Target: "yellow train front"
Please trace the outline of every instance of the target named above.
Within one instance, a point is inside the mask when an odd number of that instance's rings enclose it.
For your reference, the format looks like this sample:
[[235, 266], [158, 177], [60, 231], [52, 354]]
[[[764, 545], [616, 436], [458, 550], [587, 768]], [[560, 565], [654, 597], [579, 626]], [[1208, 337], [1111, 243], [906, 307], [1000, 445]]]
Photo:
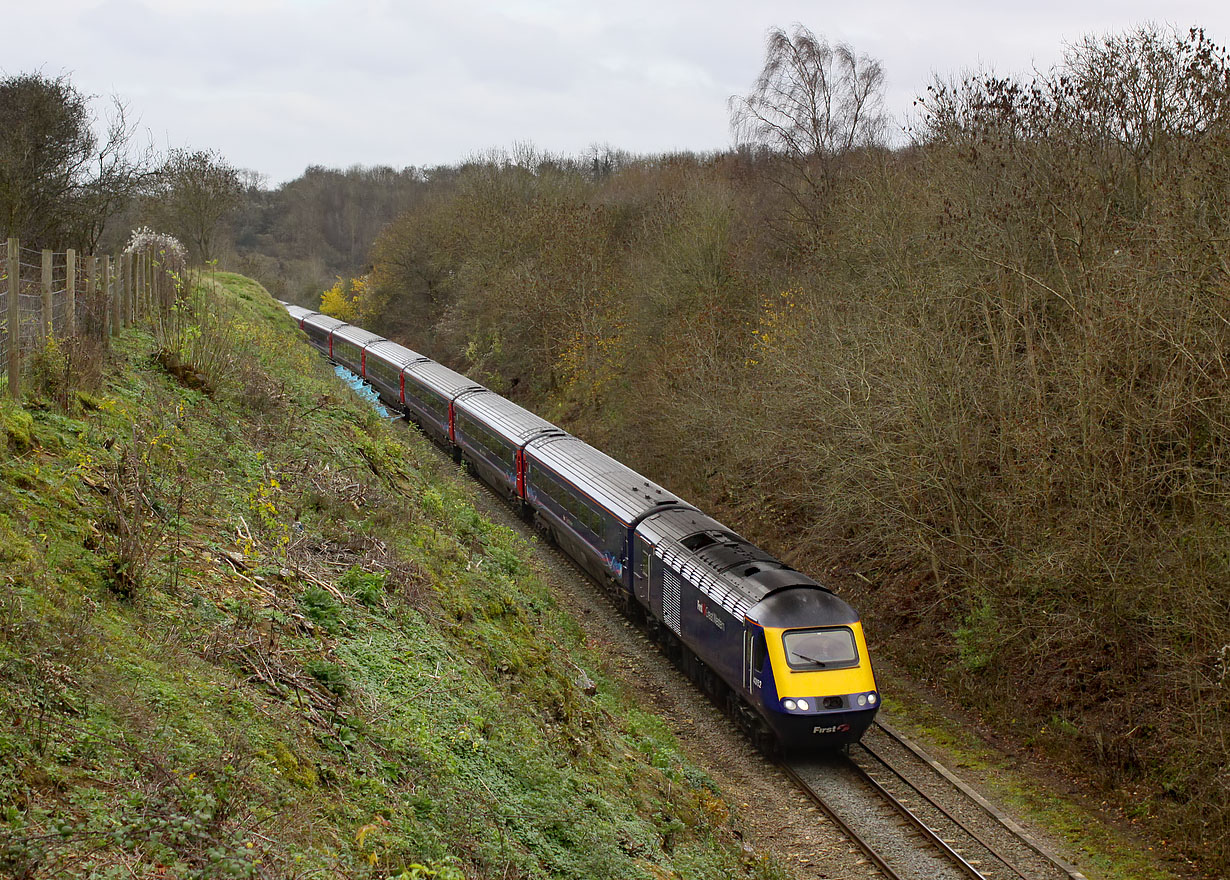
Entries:
[[802, 583], [771, 592], [747, 613], [746, 625], [753, 655], [749, 666], [759, 670], [748, 683], [747, 696], [758, 708], [780, 744], [787, 749], [836, 747], [857, 741], [874, 719], [880, 700], [859, 616], [849, 605], [820, 586]]

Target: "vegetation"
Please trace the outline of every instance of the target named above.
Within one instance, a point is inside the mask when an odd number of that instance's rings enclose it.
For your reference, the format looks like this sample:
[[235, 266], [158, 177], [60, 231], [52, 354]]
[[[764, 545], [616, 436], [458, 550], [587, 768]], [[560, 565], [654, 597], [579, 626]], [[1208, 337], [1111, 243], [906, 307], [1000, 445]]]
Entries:
[[97, 245], [108, 220], [124, 210], [137, 195], [149, 171], [150, 151], [140, 149], [135, 142], [135, 125], [128, 121], [126, 106], [116, 99], [106, 123], [106, 137], [100, 140], [95, 131], [97, 121], [88, 101], [64, 75], [55, 79], [36, 73], [7, 76], [0, 80], [0, 220], [6, 237], [16, 237], [32, 248], [75, 247], [89, 253]]
[[314, 300], [340, 276], [355, 277], [367, 271], [370, 247], [379, 233], [398, 216], [412, 207], [426, 192], [429, 179], [433, 188], [443, 188], [454, 173], [451, 169], [430, 170], [354, 167], [343, 171], [312, 166], [299, 178], [270, 191], [254, 184], [246, 188], [242, 204], [222, 233], [226, 238], [222, 261], [258, 280], [278, 298], [297, 301]]
[[[329, 308], [459, 368], [594, 441], [804, 569], [836, 582], [867, 615], [877, 650], [890, 653], [1024, 744], [1084, 769], [1158, 838], [1221, 874], [1230, 868], [1230, 479], [1230, 253], [1230, 62], [1204, 34], [1146, 30], [1076, 43], [1058, 69], [1027, 81], [982, 74], [928, 88], [908, 147], [884, 146], [880, 63], [799, 28], [771, 32], [763, 75], [730, 105], [739, 148], [726, 155], [553, 157], [525, 147], [447, 168], [316, 168], [271, 192], [249, 174], [239, 208], [225, 212], [244, 176], [213, 154], [195, 154], [223, 172], [218, 198], [188, 208], [198, 258], [217, 256], [266, 281], [278, 296]], [[455, 491], [432, 483], [428, 460], [400, 446], [285, 342], [264, 292], [221, 275], [232, 296], [198, 286], [141, 333], [124, 335], [114, 372], [101, 370], [101, 351], [52, 342], [31, 366], [36, 401], [0, 406], [7, 453], [0, 530], [0, 675], [10, 707], [0, 729], [4, 867], [13, 873], [113, 872], [167, 865], [209, 876], [337, 870], [383, 876], [608, 875], [768, 870], [731, 856], [726, 809], [677, 758], [658, 727], [622, 702], [606, 679], [594, 700], [579, 694], [566, 670], [593, 665], [567, 626], [545, 643], [529, 634], [555, 620], [514, 539], [482, 522]], [[0, 82], [0, 208], [27, 245], [88, 248], [172, 209], [173, 179], [131, 150], [120, 106], [105, 144], [94, 142], [87, 101], [65, 80], [23, 74]], [[600, 828], [571, 821], [577, 802], [607, 818]]]
[[807, 570], [837, 580], [869, 617], [875, 642], [1021, 738], [1083, 767], [1126, 800], [1168, 841], [1220, 871], [1230, 864], [1229, 562], [1230, 266], [1230, 71], [1225, 53], [1202, 35], [1146, 30], [1073, 45], [1060, 69], [1026, 82], [986, 75], [934, 85], [921, 100], [923, 115], [911, 146], [890, 152], [837, 115], [836, 141], [777, 138], [754, 117], [797, 131], [761, 99], [789, 92], [791, 64], [839, 63], [838, 90], [879, 66], [804, 33], [778, 36], [754, 96], [733, 102], [737, 120], [761, 137], [732, 155], [659, 157], [598, 169], [526, 153], [465, 165], [381, 235], [361, 298], [347, 303], [373, 328], [453, 365], [561, 421]]
[[535, 575], [526, 542], [478, 515], [450, 466], [420, 439], [394, 428], [337, 382], [266, 292], [240, 276], [217, 274], [196, 279], [168, 315], [116, 338], [113, 359], [53, 399], [36, 392], [24, 403], [0, 402], [0, 813], [0, 875], [25, 878], [76, 876], [471, 878], [781, 876], [777, 869], [745, 854], [737, 839], [737, 818], [706, 778], [685, 763], [665, 725], [630, 702]]
[[159, 227], [169, 230], [187, 245], [189, 254], [194, 264], [207, 264], [217, 259], [223, 220], [239, 206], [243, 192], [239, 172], [222, 157], [211, 151], [171, 150], [158, 173], [147, 211], [158, 221]]

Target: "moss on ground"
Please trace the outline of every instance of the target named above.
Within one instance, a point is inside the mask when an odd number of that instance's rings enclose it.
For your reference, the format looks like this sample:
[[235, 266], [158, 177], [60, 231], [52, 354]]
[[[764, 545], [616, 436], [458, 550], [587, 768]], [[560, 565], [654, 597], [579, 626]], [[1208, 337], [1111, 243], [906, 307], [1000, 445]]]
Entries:
[[[689, 766], [666, 728], [599, 673], [578, 632], [525, 562], [532, 549], [517, 535], [484, 519], [448, 481], [435, 481], [437, 453], [419, 439], [394, 431], [339, 383], [266, 292], [243, 277], [220, 273], [202, 278], [187, 312], [171, 322], [118, 336], [96, 387], [78, 389], [71, 411], [38, 399], [0, 403], [5, 442], [0, 457], [0, 874], [19, 876], [352, 877], [779, 877], [779, 868], [744, 853], [730, 808], [703, 774]], [[577, 685], [582, 671], [602, 685], [594, 697]]]

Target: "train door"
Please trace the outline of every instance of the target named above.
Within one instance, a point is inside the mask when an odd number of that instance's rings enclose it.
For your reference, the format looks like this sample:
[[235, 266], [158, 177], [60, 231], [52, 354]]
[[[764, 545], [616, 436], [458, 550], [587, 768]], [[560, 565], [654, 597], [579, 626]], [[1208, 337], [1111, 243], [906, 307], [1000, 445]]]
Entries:
[[646, 542], [644, 538], [638, 534], [633, 541], [634, 548], [633, 555], [634, 568], [633, 573], [633, 585], [636, 597], [641, 604], [648, 606], [649, 602], [648, 596], [651, 568], [651, 561], [653, 554], [652, 546]]
[[763, 669], [767, 655], [767, 648], [763, 629], [755, 624], [747, 623], [744, 630], [743, 647], [743, 686], [749, 693], [753, 693], [762, 686], [762, 679]]

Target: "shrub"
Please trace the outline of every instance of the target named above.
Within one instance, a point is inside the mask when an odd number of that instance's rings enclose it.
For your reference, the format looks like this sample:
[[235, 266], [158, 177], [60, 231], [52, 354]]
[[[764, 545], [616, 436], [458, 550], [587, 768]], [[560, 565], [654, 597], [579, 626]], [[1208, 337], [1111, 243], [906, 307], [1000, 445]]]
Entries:
[[305, 615], [315, 623], [330, 633], [336, 633], [342, 621], [342, 609], [332, 594], [322, 587], [313, 585], [301, 594], [297, 600]]

